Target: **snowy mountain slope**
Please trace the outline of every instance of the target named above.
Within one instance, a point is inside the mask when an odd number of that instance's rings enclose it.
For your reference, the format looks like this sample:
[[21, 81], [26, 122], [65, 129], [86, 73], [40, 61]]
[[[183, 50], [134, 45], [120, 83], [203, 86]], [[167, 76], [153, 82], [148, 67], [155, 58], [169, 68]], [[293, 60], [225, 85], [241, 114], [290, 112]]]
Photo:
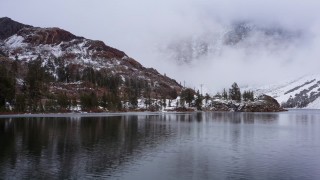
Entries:
[[67, 68], [69, 65], [78, 67], [80, 72], [87, 67], [93, 68], [97, 70], [104, 69], [111, 74], [120, 76], [123, 78], [136, 78], [137, 80], [146, 81], [150, 84], [154, 84], [158, 88], [168, 92], [174, 89], [180, 90], [182, 86], [174, 80], [166, 76], [162, 75], [152, 68], [148, 68], [144, 67], [138, 62], [121, 51], [106, 45], [104, 42], [96, 40], [86, 39], [87, 38], [77, 36], [65, 30], [58, 28], [46, 28], [34, 27], [14, 21], [9, 18], [0, 18], [0, 41], [0, 52], [1, 52], [10, 58], [18, 60], [22, 62], [28, 62], [41, 57], [44, 65], [49, 63], [56, 67], [57, 65], [56, 61], [63, 60], [63, 66]]
[[310, 75], [299, 78], [295, 80], [276, 84], [261, 87], [257, 88], [250, 88], [258, 94], [266, 94], [271, 96], [275, 98], [283, 107], [288, 108], [307, 108], [320, 109], [320, 74], [316, 74], [314, 75]]

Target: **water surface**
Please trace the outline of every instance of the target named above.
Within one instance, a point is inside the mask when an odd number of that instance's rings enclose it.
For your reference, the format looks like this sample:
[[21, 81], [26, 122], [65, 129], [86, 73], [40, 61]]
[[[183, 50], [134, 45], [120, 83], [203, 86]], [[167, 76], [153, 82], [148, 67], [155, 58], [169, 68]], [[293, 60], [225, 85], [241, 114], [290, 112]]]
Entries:
[[320, 179], [320, 111], [312, 110], [300, 110], [280, 113], [225, 113], [221, 112], [205, 113], [172, 113], [168, 114], [156, 113], [151, 114], [145, 113], [108, 114], [68, 115], [51, 115], [47, 117], [40, 115], [36, 117], [3, 116], [0, 120], [0, 179], [96, 179], [187, 179]]

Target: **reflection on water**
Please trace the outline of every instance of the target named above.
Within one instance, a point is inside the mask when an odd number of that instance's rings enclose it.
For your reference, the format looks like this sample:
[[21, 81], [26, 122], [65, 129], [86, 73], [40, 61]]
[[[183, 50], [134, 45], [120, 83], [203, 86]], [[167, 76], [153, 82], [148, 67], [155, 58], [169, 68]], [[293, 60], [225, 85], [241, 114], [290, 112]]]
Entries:
[[0, 119], [0, 177], [4, 178], [33, 179], [43, 178], [56, 179], [102, 178], [123, 179], [320, 179], [320, 113], [314, 112], [295, 111], [283, 113], [227, 113], [223, 112], [209, 113], [136, 114], [107, 117], [66, 117], [8, 118]]

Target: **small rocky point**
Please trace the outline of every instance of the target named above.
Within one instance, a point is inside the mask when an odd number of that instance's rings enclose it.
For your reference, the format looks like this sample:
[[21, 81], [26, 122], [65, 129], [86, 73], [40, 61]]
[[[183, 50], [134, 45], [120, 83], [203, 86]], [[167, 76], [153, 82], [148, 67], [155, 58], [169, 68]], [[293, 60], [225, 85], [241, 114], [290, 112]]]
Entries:
[[254, 102], [250, 102], [243, 104], [245, 105], [241, 107], [240, 111], [243, 112], [276, 112], [287, 111], [281, 107], [279, 103], [275, 99], [270, 96], [266, 95], [260, 95]]
[[258, 97], [253, 101], [243, 102], [239, 103], [234, 101], [225, 100], [221, 101], [222, 100], [217, 101], [213, 101], [211, 107], [207, 110], [212, 111], [224, 111], [245, 112], [280, 112], [285, 111], [275, 99], [270, 96], [266, 95], [261, 95]]

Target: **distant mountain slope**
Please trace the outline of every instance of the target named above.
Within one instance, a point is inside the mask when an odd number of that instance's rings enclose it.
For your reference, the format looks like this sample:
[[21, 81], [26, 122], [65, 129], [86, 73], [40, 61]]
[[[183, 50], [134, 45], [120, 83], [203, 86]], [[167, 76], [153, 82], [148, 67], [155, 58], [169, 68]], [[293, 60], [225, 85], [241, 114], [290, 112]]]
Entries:
[[58, 65], [55, 62], [55, 60], [63, 60], [63, 66], [76, 65], [79, 71], [83, 71], [87, 67], [91, 67], [96, 70], [104, 69], [111, 74], [120, 76], [124, 79], [131, 78], [152, 83], [158, 91], [163, 91], [180, 90], [182, 86], [174, 80], [166, 76], [162, 75], [152, 68], [145, 68], [140, 63], [126, 55], [124, 52], [108, 46], [103, 41], [92, 40], [77, 36], [69, 32], [59, 28], [44, 28], [34, 27], [17, 22], [6, 17], [4, 18], [0, 18], [0, 37], [2, 44], [0, 41], [0, 50], [1, 54], [7, 56], [12, 59], [16, 59], [22, 62], [28, 62], [36, 59], [40, 56], [43, 61], [43, 66], [48, 64], [55, 66], [51, 72], [55, 77], [57, 72], [55, 70]]
[[310, 76], [305, 76], [295, 80], [287, 82], [256, 88], [254, 90], [259, 94], [266, 94], [271, 96], [275, 98], [283, 107], [288, 108], [309, 108], [320, 109], [320, 75], [308, 75]]
[[210, 29], [206, 32], [180, 37], [174, 38], [162, 47], [161, 50], [164, 54], [169, 54], [171, 58], [182, 64], [196, 62], [203, 58], [209, 57], [213, 60], [215, 59], [211, 57], [218, 57], [225, 50], [230, 48], [241, 49], [251, 53], [256, 51], [260, 48], [267, 51], [274, 52], [280, 51], [284, 48], [290, 46], [293, 42], [301, 37], [300, 32], [288, 30], [279, 26], [265, 27], [249, 22], [235, 22], [235, 23], [214, 29]]

